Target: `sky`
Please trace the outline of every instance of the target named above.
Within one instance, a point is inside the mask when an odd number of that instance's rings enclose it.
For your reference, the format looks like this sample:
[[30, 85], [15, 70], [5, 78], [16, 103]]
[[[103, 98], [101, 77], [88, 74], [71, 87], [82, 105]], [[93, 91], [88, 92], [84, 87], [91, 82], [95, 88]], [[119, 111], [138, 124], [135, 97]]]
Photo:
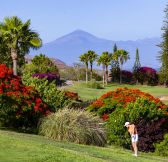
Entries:
[[77, 29], [81, 29], [99, 37], [116, 41], [121, 40], [134, 40], [146, 38], [156, 37], [160, 37], [162, 32], [161, 28], [163, 24], [164, 16], [164, 10], [168, 0], [0, 0], [0, 21], [2, 22], [4, 17], [17, 16], [21, 18], [24, 21], [31, 19], [31, 28], [39, 33], [44, 43], [51, 42], [59, 37], [69, 33]]

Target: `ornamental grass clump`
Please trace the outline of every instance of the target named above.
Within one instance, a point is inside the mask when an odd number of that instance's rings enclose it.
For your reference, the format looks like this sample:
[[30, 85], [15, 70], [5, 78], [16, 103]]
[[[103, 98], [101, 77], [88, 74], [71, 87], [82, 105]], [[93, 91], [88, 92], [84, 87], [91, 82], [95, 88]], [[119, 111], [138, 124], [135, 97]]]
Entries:
[[102, 123], [102, 121], [99, 117], [95, 116], [88, 112], [79, 110], [65, 108], [57, 112], [49, 115], [43, 119], [39, 128], [39, 134], [43, 135], [47, 137], [55, 140], [72, 142], [80, 144], [94, 145], [101, 146], [105, 146], [106, 142], [106, 134], [104, 126], [99, 123]]

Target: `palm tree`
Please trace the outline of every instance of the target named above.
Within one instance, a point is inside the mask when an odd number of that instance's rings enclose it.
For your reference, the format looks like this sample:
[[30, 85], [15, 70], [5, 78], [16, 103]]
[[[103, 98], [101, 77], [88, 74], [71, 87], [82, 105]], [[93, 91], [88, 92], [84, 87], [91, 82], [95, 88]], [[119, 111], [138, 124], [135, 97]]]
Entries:
[[80, 75], [80, 70], [82, 66], [81, 63], [75, 62], [73, 64], [73, 69], [74, 69], [77, 80], [79, 83]]
[[86, 84], [88, 81], [88, 69], [89, 55], [86, 53], [82, 54], [80, 57], [80, 61], [84, 63], [86, 67]]
[[2, 36], [1, 31], [0, 30], [0, 64], [5, 64], [9, 67], [13, 66], [12, 65], [12, 60], [10, 56], [9, 54], [8, 56], [9, 51], [8, 47], [7, 47], [5, 42]]
[[108, 66], [109, 66], [111, 61], [111, 57], [110, 53], [106, 51], [107, 52], [103, 52], [101, 56], [99, 56], [98, 61], [97, 59], [98, 65], [102, 64], [103, 70], [103, 85], [104, 87], [104, 82], [105, 82], [107, 86], [108, 74]]
[[97, 63], [99, 66], [102, 65], [103, 75], [103, 86], [104, 88], [105, 78], [105, 66], [104, 61], [102, 55], [98, 57], [97, 62]]
[[89, 61], [91, 70], [91, 79], [92, 81], [93, 71], [93, 62], [97, 59], [98, 55], [93, 51], [89, 50], [87, 53], [89, 57]]
[[129, 54], [126, 50], [120, 49], [118, 50], [115, 52], [114, 51], [113, 57], [115, 60], [119, 60], [120, 64], [120, 84], [122, 84], [122, 67], [125, 62], [129, 59], [130, 59]]
[[2, 34], [2, 36], [6, 42], [8, 47], [10, 50], [11, 57], [13, 62], [13, 67], [14, 75], [17, 75], [17, 63], [18, 57], [23, 56], [29, 52], [30, 48], [36, 49], [40, 47], [41, 47], [42, 43], [41, 38], [40, 40], [39, 35], [38, 33], [31, 30], [30, 27], [30, 20], [29, 20], [24, 23], [21, 20], [21, 19], [16, 16], [12, 16], [14, 17], [8, 17], [4, 18], [4, 22], [0, 24], [0, 30]]

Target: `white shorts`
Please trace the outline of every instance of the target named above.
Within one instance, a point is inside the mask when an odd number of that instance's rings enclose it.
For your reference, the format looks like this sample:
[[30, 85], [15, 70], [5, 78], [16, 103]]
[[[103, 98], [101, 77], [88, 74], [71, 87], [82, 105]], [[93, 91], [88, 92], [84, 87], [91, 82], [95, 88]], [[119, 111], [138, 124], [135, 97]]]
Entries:
[[131, 141], [133, 142], [137, 142], [138, 140], [138, 134], [134, 134], [136, 135], [131, 135]]

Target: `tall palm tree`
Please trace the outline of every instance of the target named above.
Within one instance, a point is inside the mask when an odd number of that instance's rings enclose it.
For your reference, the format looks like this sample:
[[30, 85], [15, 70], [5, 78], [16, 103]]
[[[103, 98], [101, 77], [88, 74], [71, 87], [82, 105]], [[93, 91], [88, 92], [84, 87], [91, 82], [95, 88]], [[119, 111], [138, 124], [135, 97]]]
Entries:
[[97, 62], [97, 63], [99, 66], [102, 65], [103, 75], [103, 86], [104, 88], [105, 78], [105, 66], [104, 61], [102, 55], [98, 57]]
[[89, 55], [86, 53], [82, 54], [80, 57], [80, 61], [84, 63], [86, 67], [86, 84], [88, 81], [88, 67], [89, 59]]
[[101, 65], [102, 63], [103, 71], [103, 87], [105, 82], [107, 86], [108, 74], [108, 66], [110, 65], [111, 61], [111, 57], [110, 53], [106, 51], [107, 52], [103, 52], [101, 55], [101, 57], [100, 55], [97, 61], [98, 65]]
[[114, 51], [113, 57], [114, 59], [119, 60], [120, 64], [120, 84], [122, 84], [122, 67], [125, 62], [129, 59], [130, 59], [129, 54], [126, 50], [120, 49], [118, 50], [115, 52]]
[[21, 19], [16, 16], [12, 16], [14, 17], [6, 17], [2, 23], [0, 23], [0, 30], [2, 34], [2, 36], [6, 42], [9, 49], [10, 49], [10, 53], [12, 58], [13, 63], [13, 67], [14, 75], [17, 75], [17, 61], [19, 56], [23, 56], [29, 52], [30, 48], [36, 49], [40, 47], [41, 47], [42, 43], [41, 38], [40, 40], [39, 35], [38, 33], [31, 30], [30, 27], [30, 20], [29, 20], [24, 23], [23, 23]]
[[91, 79], [92, 81], [93, 71], [93, 62], [97, 59], [98, 55], [93, 51], [89, 50], [87, 53], [89, 57], [89, 61], [91, 70]]

